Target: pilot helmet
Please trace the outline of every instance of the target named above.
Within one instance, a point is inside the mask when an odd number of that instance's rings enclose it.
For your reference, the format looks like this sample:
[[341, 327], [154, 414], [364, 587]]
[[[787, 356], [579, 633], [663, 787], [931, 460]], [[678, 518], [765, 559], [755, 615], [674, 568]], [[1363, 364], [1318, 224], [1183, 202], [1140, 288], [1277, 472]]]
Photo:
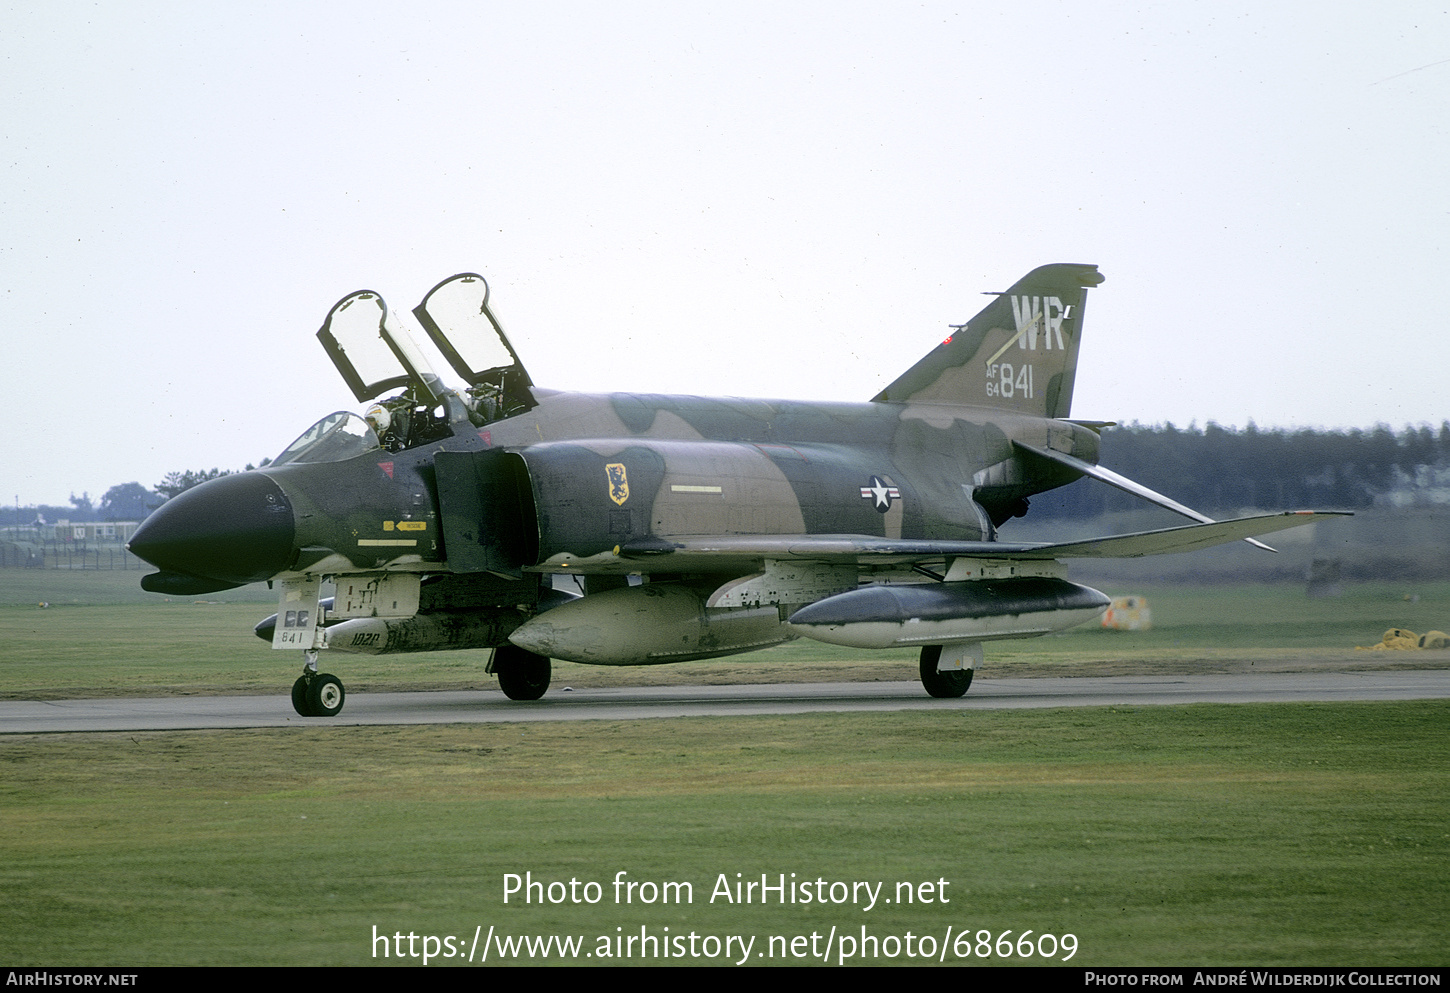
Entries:
[[368, 408], [364, 415], [365, 419], [373, 429], [376, 434], [381, 437], [386, 434], [391, 424], [391, 414], [385, 406], [379, 403], [375, 403]]

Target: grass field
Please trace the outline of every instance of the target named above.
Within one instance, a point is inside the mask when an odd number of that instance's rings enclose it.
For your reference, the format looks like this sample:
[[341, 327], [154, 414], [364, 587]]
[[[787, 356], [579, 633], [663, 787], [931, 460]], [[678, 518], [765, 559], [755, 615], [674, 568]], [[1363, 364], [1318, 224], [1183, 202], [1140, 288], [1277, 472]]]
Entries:
[[[597, 951], [599, 937], [754, 935], [752, 963], [819, 961], [753, 957], [831, 932], [893, 940], [874, 962], [904, 964], [907, 931], [956, 962], [962, 928], [976, 953], [978, 932], [1076, 936], [1075, 964], [1444, 964], [1450, 895], [1450, 702], [1263, 705], [688, 719], [655, 721], [0, 737], [0, 960], [13, 964], [374, 964], [373, 933], [455, 936], [466, 950], [475, 933], [585, 936], [583, 951]], [[0, 692], [15, 697], [286, 688], [297, 663], [249, 634], [269, 602], [163, 602], [101, 573], [52, 579], [42, 595], [0, 569]], [[1123, 589], [1149, 595], [1159, 627], [1146, 635], [1082, 630], [1057, 638], [988, 645], [988, 672], [1227, 671], [1244, 666], [1440, 665], [1447, 653], [1353, 653], [1392, 626], [1449, 629], [1450, 587], [1353, 586], [1337, 601], [1307, 601], [1298, 586]], [[555, 683], [910, 677], [910, 652], [888, 659], [799, 644], [734, 660], [624, 671], [559, 666]], [[928, 903], [735, 905], [709, 898], [718, 880], [738, 877], [878, 884], [949, 884]], [[338, 661], [354, 693], [367, 687], [492, 685], [476, 652]], [[602, 883], [599, 904], [503, 904], [504, 874], [528, 872], [538, 881]], [[622, 870], [629, 880], [693, 884], [691, 904], [615, 904], [611, 880]]]
[[[46, 699], [59, 697], [188, 693], [285, 692], [300, 669], [298, 652], [275, 652], [250, 632], [254, 624], [275, 610], [274, 596], [262, 585], [196, 599], [169, 599], [141, 592], [136, 573], [0, 570], [0, 698]], [[1354, 649], [1376, 643], [1388, 627], [1450, 630], [1450, 583], [1390, 584], [1348, 585], [1342, 598], [1310, 600], [1301, 585], [1173, 586], [1107, 592], [1148, 594], [1156, 623], [1153, 631], [1127, 633], [1082, 626], [1055, 637], [989, 643], [983, 678], [1006, 674], [1140, 674], [1324, 667], [1417, 667], [1450, 665], [1450, 653], [1365, 653]], [[555, 686], [588, 686], [916, 678], [914, 651], [868, 652], [799, 641], [776, 648], [722, 660], [620, 670], [555, 662]], [[328, 664], [354, 692], [382, 689], [494, 688], [495, 680], [483, 673], [487, 652], [441, 652], [396, 656], [334, 656]]]
[[[850, 934], [947, 936], [947, 929], [1076, 936], [1075, 964], [1443, 964], [1450, 949], [1444, 926], [1450, 906], [1450, 738], [1444, 733], [1450, 704], [1253, 706], [775, 717], [536, 725], [1, 737], [0, 957], [11, 964], [364, 964], [373, 962], [371, 932], [472, 937], [476, 925], [512, 934], [608, 936], [625, 933], [755, 934], [761, 951], [771, 935]], [[947, 881], [948, 904], [738, 906], [708, 899], [721, 875], [887, 884]], [[538, 881], [600, 881], [605, 898], [596, 905], [503, 905], [504, 874], [531, 872]], [[621, 869], [634, 881], [691, 882], [690, 905], [615, 905], [610, 883]]]

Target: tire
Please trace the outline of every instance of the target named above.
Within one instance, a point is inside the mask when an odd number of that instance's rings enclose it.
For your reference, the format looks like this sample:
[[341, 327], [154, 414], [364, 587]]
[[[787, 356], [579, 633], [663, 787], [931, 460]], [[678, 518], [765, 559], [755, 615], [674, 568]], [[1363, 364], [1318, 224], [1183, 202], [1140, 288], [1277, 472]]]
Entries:
[[937, 667], [943, 646], [924, 646], [921, 651], [920, 660], [920, 678], [923, 686], [929, 695], [935, 698], [959, 698], [966, 693], [972, 682], [974, 670], [969, 668], [951, 671], [938, 671]]
[[307, 700], [312, 713], [308, 716], [327, 717], [335, 716], [342, 710], [345, 700], [345, 691], [340, 679], [330, 674], [321, 674], [312, 678], [307, 690]]
[[519, 701], [539, 700], [549, 688], [551, 677], [550, 659], [510, 644], [495, 648], [493, 667], [501, 689], [509, 699]]
[[300, 716], [307, 717], [315, 716], [308, 702], [308, 680], [307, 676], [300, 676], [293, 685], [291, 693], [291, 699], [294, 709]]

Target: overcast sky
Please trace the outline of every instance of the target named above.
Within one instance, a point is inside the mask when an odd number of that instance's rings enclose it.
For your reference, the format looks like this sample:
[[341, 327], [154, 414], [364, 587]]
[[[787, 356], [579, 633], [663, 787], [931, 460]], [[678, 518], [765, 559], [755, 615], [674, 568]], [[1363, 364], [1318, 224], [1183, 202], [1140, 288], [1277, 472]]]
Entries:
[[1026, 271], [1045, 262], [1098, 263], [1108, 280], [1089, 297], [1073, 416], [1150, 423], [1342, 427], [1434, 423], [1450, 417], [1446, 252], [1450, 223], [1450, 18], [1444, 3], [639, 3], [67, 3], [5, 4], [0, 44], [0, 334], [8, 395], [0, 501], [51, 504], [134, 480], [150, 487], [171, 470], [238, 467], [274, 455], [321, 414], [356, 405], [313, 336], [331, 304], [351, 290], [373, 288], [404, 316], [440, 278], [470, 269], [489, 278], [493, 305], [537, 384], [564, 389], [866, 400]]

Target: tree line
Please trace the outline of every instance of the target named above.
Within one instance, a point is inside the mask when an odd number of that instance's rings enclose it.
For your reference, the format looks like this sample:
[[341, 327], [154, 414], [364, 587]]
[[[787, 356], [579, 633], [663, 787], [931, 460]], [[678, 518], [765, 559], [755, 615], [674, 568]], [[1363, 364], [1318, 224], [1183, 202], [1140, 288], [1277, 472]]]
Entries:
[[[1450, 423], [1438, 427], [1407, 427], [1397, 432], [1382, 424], [1368, 430], [1264, 429], [1251, 424], [1245, 429], [1224, 428], [1210, 421], [1205, 428], [1131, 424], [1104, 429], [1101, 437], [1100, 464], [1207, 514], [1255, 507], [1269, 510], [1366, 508], [1393, 490], [1415, 487], [1434, 475], [1425, 469], [1450, 469]], [[1101, 513], [1142, 508], [1142, 501], [1100, 483], [1083, 482], [1032, 498], [1032, 516], [1094, 516]]]
[[[49, 505], [45, 504], [0, 508], [0, 526], [30, 525], [40, 521], [52, 523], [65, 519], [76, 523], [142, 520], [165, 501], [190, 488], [208, 480], [231, 474], [231, 470], [212, 469], [172, 471], [150, 489], [135, 481], [112, 486], [98, 501], [93, 501], [88, 492], [69, 495], [69, 506]], [[256, 468], [249, 464], [245, 470]]]

